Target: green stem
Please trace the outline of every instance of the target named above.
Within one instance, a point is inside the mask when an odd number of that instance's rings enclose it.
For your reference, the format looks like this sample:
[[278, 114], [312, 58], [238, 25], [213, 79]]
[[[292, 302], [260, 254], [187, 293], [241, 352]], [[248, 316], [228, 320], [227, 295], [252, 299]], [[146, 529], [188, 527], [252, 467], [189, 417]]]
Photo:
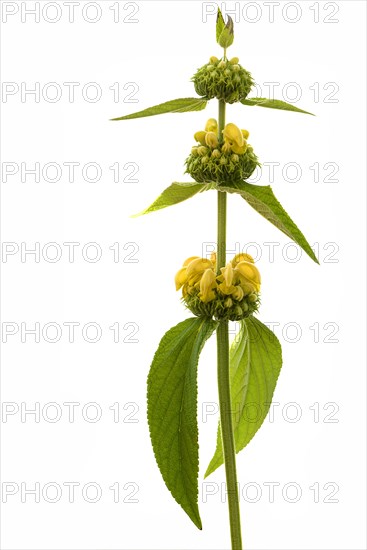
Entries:
[[[217, 329], [217, 352], [218, 374], [218, 387], [220, 411], [221, 432], [227, 487], [232, 550], [242, 550], [241, 525], [238, 489], [236, 467], [236, 458], [233, 427], [232, 421], [229, 368], [229, 355], [228, 322], [222, 320]], [[218, 223], [217, 246], [217, 268], [219, 274], [220, 268], [226, 266], [226, 193], [218, 190]], [[219, 112], [218, 129], [219, 139], [222, 140], [222, 131], [225, 125], [225, 101], [219, 101]]]

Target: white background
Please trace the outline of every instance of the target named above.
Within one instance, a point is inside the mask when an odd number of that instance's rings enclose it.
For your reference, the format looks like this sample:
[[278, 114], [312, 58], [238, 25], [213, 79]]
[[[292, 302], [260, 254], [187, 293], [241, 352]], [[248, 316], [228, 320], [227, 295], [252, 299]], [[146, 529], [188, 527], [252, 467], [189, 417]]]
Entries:
[[[192, 135], [217, 113], [214, 100], [205, 112], [171, 115], [117, 123], [108, 120], [177, 97], [195, 96], [190, 77], [212, 55], [222, 55], [215, 41], [215, 4], [190, 1], [120, 3], [105, 1], [92, 4], [82, 0], [74, 6], [74, 22], [69, 21], [70, 8], [63, 2], [40, 2], [40, 22], [23, 10], [34, 8], [36, 2], [2, 2], [2, 73], [3, 179], [2, 237], [7, 254], [2, 257], [3, 288], [2, 297], [3, 340], [13, 327], [3, 347], [2, 388], [3, 412], [2, 421], [2, 490], [12, 492], [2, 506], [2, 549], [37, 550], [76, 549], [229, 549], [229, 536], [223, 467], [203, 483], [203, 474], [214, 449], [217, 420], [216, 405], [215, 339], [211, 339], [202, 353], [199, 368], [200, 500], [203, 532], [197, 530], [165, 489], [151, 450], [146, 419], [146, 379], [151, 359], [163, 332], [189, 316], [174, 289], [173, 276], [187, 256], [205, 254], [205, 244], [216, 239], [216, 193], [207, 193], [165, 211], [136, 219], [128, 217], [146, 206], [172, 181], [189, 181], [182, 165], [194, 142]], [[365, 363], [364, 359], [365, 197], [365, 1], [275, 3], [273, 18], [267, 2], [229, 2], [221, 7], [236, 8], [235, 41], [229, 52], [251, 71], [265, 96], [269, 96], [269, 82], [276, 83], [274, 97], [288, 101], [301, 93], [297, 106], [316, 113], [317, 117], [235, 105], [227, 108], [227, 119], [250, 131], [250, 141], [263, 163], [278, 162], [272, 179], [266, 163], [259, 183], [268, 184], [319, 253], [320, 267], [289, 243], [288, 239], [237, 197], [229, 197], [228, 255], [245, 248], [257, 258], [263, 281], [260, 319], [273, 327], [283, 346], [284, 364], [274, 398], [276, 405], [252, 443], [237, 457], [245, 547], [249, 549], [365, 549]], [[31, 169], [37, 161], [42, 169], [48, 163], [59, 163], [62, 172], [58, 182], [52, 167], [36, 182], [33, 174], [21, 174], [21, 164]], [[87, 342], [81, 332], [87, 323], [96, 323], [102, 332], [98, 343]], [[97, 162], [102, 173], [95, 183], [93, 169], [83, 178], [82, 167]], [[131, 170], [126, 163], [137, 163], [136, 182], [122, 181]], [[40, 323], [40, 342], [23, 331]], [[31, 253], [22, 257], [21, 250], [33, 248], [40, 243], [39, 263]], [[34, 87], [39, 82], [40, 100], [20, 92]], [[72, 344], [65, 323], [78, 322]], [[71, 262], [66, 242], [80, 243]], [[79, 163], [72, 183], [66, 163]], [[72, 102], [66, 82], [79, 83]], [[120, 182], [114, 183], [113, 163], [120, 163]], [[92, 263], [96, 249], [85, 244], [96, 242], [103, 256]], [[40, 484], [40, 502], [26, 491]], [[70, 503], [68, 482], [76, 482], [74, 502]], [[100, 100], [92, 102], [96, 88], [85, 86], [93, 81], [101, 92]], [[111, 325], [120, 326], [120, 341], [115, 343]], [[69, 418], [70, 403], [76, 403], [74, 423]], [[24, 410], [40, 407], [40, 419]], [[110, 487], [120, 485], [119, 503]], [[269, 498], [269, 483], [275, 483], [274, 499]], [[114, 258], [113, 243], [119, 243], [119, 257]], [[63, 254], [57, 262], [50, 261], [57, 250]], [[60, 326], [59, 342], [49, 343], [55, 334]], [[98, 410], [103, 414], [97, 422], [90, 421]], [[109, 87], [119, 84], [119, 98]], [[92, 504], [96, 487], [101, 499]], [[92, 326], [86, 336], [95, 338]], [[17, 173], [3, 177], [12, 168]]]

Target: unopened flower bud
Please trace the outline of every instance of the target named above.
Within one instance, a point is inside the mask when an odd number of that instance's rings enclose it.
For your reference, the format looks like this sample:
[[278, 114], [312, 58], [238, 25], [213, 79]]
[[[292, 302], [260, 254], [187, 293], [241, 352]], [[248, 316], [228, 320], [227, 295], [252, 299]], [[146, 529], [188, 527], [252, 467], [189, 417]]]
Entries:
[[223, 154], [224, 153], [230, 153], [232, 149], [231, 148], [231, 144], [229, 142], [225, 142], [222, 147]]
[[230, 60], [229, 61], [229, 62], [231, 65], [235, 65], [239, 63], [239, 59], [238, 57], [234, 57]]
[[240, 301], [243, 299], [244, 295], [243, 289], [238, 285], [237, 287], [236, 285], [234, 292], [233, 290], [232, 296], [235, 300]]
[[215, 64], [218, 63], [219, 59], [215, 56], [211, 56], [210, 58], [210, 62], [211, 64]]
[[217, 149], [214, 149], [212, 152], [212, 158], [219, 158], [221, 156], [221, 152]]
[[233, 304], [233, 302], [231, 298], [229, 296], [224, 302], [224, 306], [227, 308], [231, 308]]
[[213, 132], [207, 132], [206, 134], [205, 141], [208, 146], [212, 148], [213, 148], [217, 147], [218, 143], [218, 139], [216, 134]]
[[236, 154], [232, 154], [231, 157], [231, 161], [235, 163], [239, 162], [239, 156]]
[[238, 306], [235, 306], [234, 310], [234, 314], [238, 316], [238, 318], [241, 318], [243, 315], [243, 308], [242, 310], [241, 306], [237, 305]]
[[208, 148], [204, 146], [199, 146], [197, 150], [199, 155], [199, 156], [203, 156], [207, 154], [208, 150]]
[[249, 132], [245, 129], [242, 129], [241, 131], [244, 138], [245, 139], [247, 140], [249, 136]]

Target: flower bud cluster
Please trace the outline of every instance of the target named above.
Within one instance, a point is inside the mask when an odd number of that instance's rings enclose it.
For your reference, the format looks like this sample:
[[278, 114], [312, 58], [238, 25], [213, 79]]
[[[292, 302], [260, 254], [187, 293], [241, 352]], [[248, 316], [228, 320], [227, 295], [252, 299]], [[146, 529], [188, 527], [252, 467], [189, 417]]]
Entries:
[[193, 147], [189, 156], [186, 160], [186, 172], [189, 173], [194, 180], [201, 183], [214, 181], [220, 184], [228, 184], [249, 178], [255, 169], [259, 164], [258, 160], [252, 148], [246, 141], [250, 133], [246, 130], [240, 130], [235, 124], [230, 123], [225, 126], [222, 136], [217, 137], [218, 127], [216, 119], [209, 119], [206, 124], [204, 131], [199, 131], [194, 134], [194, 139], [200, 144]]
[[220, 269], [220, 275], [216, 274], [216, 254], [212, 255], [211, 259], [200, 258], [196, 256], [188, 258], [183, 264], [182, 268], [178, 271], [175, 278], [176, 290], [182, 289], [182, 298], [187, 307], [197, 316], [203, 316], [218, 319], [224, 319], [234, 321], [240, 320], [247, 317], [256, 311], [259, 306], [259, 294], [261, 282], [260, 273], [254, 264], [254, 260], [249, 254], [238, 254], [224, 267]]
[[251, 74], [247, 71], [238, 63], [239, 59], [235, 56], [232, 60], [219, 59], [214, 56], [210, 58], [209, 63], [200, 68], [192, 78], [196, 91], [199, 95], [208, 99], [216, 98], [224, 101], [228, 103], [238, 102], [247, 97], [254, 83]]

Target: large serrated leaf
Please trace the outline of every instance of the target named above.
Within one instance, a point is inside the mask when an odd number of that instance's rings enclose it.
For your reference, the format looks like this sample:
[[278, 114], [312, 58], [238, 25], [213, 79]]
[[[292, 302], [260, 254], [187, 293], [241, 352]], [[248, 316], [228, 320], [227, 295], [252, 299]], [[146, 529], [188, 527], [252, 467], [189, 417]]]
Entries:
[[243, 100], [242, 99], [241, 104], [249, 106], [258, 106], [262, 107], [275, 109], [289, 111], [302, 113], [312, 115], [310, 116], [315, 116], [314, 114], [301, 109], [281, 100], [272, 99], [264, 98], [247, 98]]
[[275, 196], [270, 186], [261, 186], [250, 184], [246, 182], [239, 182], [227, 187], [221, 186], [221, 189], [230, 193], [238, 193], [260, 214], [276, 227], [300, 246], [314, 262], [319, 263], [317, 257], [303, 234], [289, 216]]
[[[240, 451], [249, 443], [261, 426], [268, 413], [282, 363], [281, 345], [275, 335], [255, 317], [251, 316], [242, 321], [240, 331], [233, 343], [230, 352], [231, 409], [233, 422], [236, 453]], [[223, 464], [223, 456], [220, 425], [218, 429], [216, 450], [206, 472], [205, 478]]]
[[200, 192], [202, 192], [211, 188], [211, 184], [205, 184], [194, 182], [182, 182], [184, 183], [174, 182], [167, 188], [160, 195], [150, 206], [141, 212], [131, 217], [137, 217], [152, 212], [177, 204], [190, 198]]
[[151, 439], [155, 456], [164, 481], [175, 499], [189, 516], [196, 526], [201, 530], [201, 521], [198, 508], [198, 474], [199, 468], [197, 410], [197, 366], [201, 349], [218, 324], [207, 318], [190, 318], [170, 329], [163, 337], [155, 354], [148, 377], [148, 419]]
[[178, 99], [172, 100], [166, 102], [146, 109], [141, 111], [120, 117], [111, 119], [113, 121], [126, 120], [139, 118], [152, 116], [160, 114], [171, 113], [179, 113], [203, 110], [206, 106], [208, 100], [201, 98], [182, 98]]

